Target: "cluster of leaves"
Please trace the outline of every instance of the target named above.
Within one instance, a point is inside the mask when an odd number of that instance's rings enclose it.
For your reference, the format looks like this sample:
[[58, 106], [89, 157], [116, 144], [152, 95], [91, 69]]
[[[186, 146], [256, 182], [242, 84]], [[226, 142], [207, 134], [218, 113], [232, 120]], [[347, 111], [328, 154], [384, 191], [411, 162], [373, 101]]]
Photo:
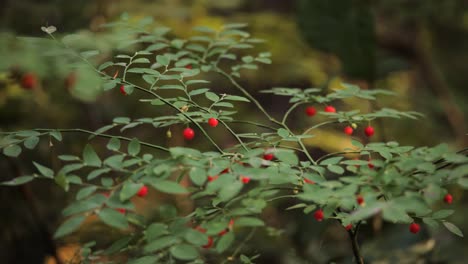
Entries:
[[[0, 142], [0, 147], [6, 156], [17, 157], [23, 148], [32, 149], [39, 143], [41, 136], [61, 142], [63, 133], [83, 133], [95, 137], [108, 138], [107, 155], [98, 154], [90, 144], [85, 147], [81, 155], [61, 155], [57, 157], [66, 165], [56, 171], [34, 162], [38, 172], [0, 183], [4, 185], [20, 185], [37, 178], [52, 179], [67, 191], [75, 185], [77, 190], [74, 201], [62, 211], [66, 219], [56, 232], [56, 238], [74, 233], [89, 215], [95, 215], [108, 226], [122, 230], [122, 237], [106, 249], [97, 249], [92, 242], [82, 252], [82, 262], [96, 261], [101, 256], [119, 256], [126, 252], [130, 263], [174, 263], [176, 259], [183, 262], [204, 263], [209, 255], [229, 256], [249, 264], [255, 257], [239, 256], [239, 251], [255, 229], [266, 225], [260, 215], [269, 202], [279, 199], [291, 199], [299, 202], [288, 209], [302, 209], [307, 214], [318, 208], [323, 209], [326, 218], [339, 220], [344, 226], [351, 224], [355, 226], [381, 212], [384, 220], [396, 223], [410, 223], [419, 219], [431, 227], [441, 223], [457, 235], [463, 235], [457, 227], [445, 219], [454, 212], [450, 210], [433, 211], [432, 206], [447, 192], [446, 187], [453, 183], [468, 188], [468, 157], [453, 152], [445, 145], [426, 147], [401, 146], [396, 142], [362, 144], [358, 136], [351, 139], [353, 147], [314, 160], [302, 141], [313, 136], [313, 130], [317, 127], [342, 123], [365, 124], [376, 118], [416, 118], [419, 114], [386, 108], [369, 113], [362, 114], [357, 111], [320, 112], [323, 120], [301, 134], [295, 133], [286, 123], [288, 115], [302, 104], [330, 104], [350, 98], [374, 100], [376, 95], [389, 93], [381, 90], [362, 90], [353, 84], [329, 93], [321, 89], [274, 88], [265, 92], [290, 97], [293, 104], [280, 121], [270, 115], [249, 92], [236, 81], [242, 70], [256, 69], [258, 64], [270, 64], [269, 53], [260, 53], [256, 56], [245, 54], [254, 44], [262, 41], [250, 37], [243, 24], [230, 24], [218, 30], [204, 27], [194, 28], [195, 35], [187, 40], [168, 37], [169, 29], [164, 27], [148, 28], [153, 24], [147, 18], [133, 25], [126, 16], [120, 21], [105, 26], [118, 28], [137, 38], [122, 42], [122, 47], [137, 46], [139, 50], [131, 54], [117, 54], [114, 61], [105, 62], [93, 69], [104, 79], [103, 90], [110, 90], [123, 85], [124, 95], [139, 91], [144, 97], [139, 100], [161, 109], [166, 107], [170, 114], [132, 120], [126, 117], [116, 117], [112, 123], [95, 131], [79, 129], [38, 129], [5, 133]], [[153, 125], [164, 136], [163, 128], [180, 125], [193, 126], [202, 134], [194, 140], [206, 140], [212, 147], [205, 151], [184, 147], [168, 148], [121, 135], [107, 134], [119, 127], [121, 132], [145, 124]], [[148, 186], [162, 193], [184, 197], [196, 203], [193, 212], [182, 215], [171, 209], [169, 215], [149, 220], [136, 210], [131, 200], [143, 186]], [[264, 114], [269, 124], [246, 120], [258, 132], [236, 133], [228, 123], [238, 120], [234, 106], [240, 103], [253, 103]], [[229, 148], [221, 146], [211, 138], [204, 124], [210, 118], [217, 118], [239, 143]], [[209, 88], [198, 88], [209, 83], [202, 74], [219, 73], [231, 82], [235, 90], [227, 94], [218, 94]], [[92, 66], [91, 58], [100, 51], [76, 51], [75, 56]], [[365, 198], [365, 206], [356, 203], [357, 194]], [[264, 159], [264, 153], [272, 154], [274, 159]]]

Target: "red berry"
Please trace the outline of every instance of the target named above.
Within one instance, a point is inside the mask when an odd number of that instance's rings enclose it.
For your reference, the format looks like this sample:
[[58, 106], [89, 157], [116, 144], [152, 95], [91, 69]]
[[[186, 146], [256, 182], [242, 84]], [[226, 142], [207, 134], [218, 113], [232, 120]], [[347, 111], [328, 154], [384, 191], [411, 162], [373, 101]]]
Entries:
[[364, 133], [365, 131], [366, 136], [369, 137], [373, 136], [374, 134], [374, 129], [373, 127], [369, 125], [369, 126], [366, 127]]
[[321, 221], [323, 220], [324, 216], [324, 214], [322, 210], [321, 209], [317, 209], [319, 210], [315, 211], [314, 216], [315, 219], [320, 222]]
[[21, 86], [26, 89], [32, 89], [36, 87], [38, 82], [37, 76], [33, 73], [27, 73], [23, 75], [21, 81]]
[[219, 236], [222, 236], [229, 232], [229, 228], [228, 230], [227, 228], [223, 230], [218, 233]]
[[332, 106], [326, 106], [324, 110], [325, 112], [334, 113], [336, 112], [336, 109]]
[[362, 195], [358, 195], [356, 198], [357, 203], [360, 205], [362, 205], [364, 202], [364, 197]]
[[220, 174], [223, 174], [231, 172], [230, 171], [230, 169], [228, 168], [224, 169]]
[[444, 197], [444, 202], [448, 204], [451, 204], [453, 200], [453, 198], [451, 194], [446, 194]]
[[202, 246], [203, 248], [207, 249], [212, 247], [213, 245], [213, 238], [210, 236], [208, 236], [208, 242], [207, 244]]
[[195, 134], [194, 130], [190, 128], [186, 128], [185, 130], [184, 128], [183, 135], [186, 140], [192, 140], [194, 138]]
[[245, 184], [246, 184], [250, 182], [250, 178], [246, 176], [241, 176], [241, 181]]
[[419, 232], [420, 230], [420, 225], [416, 223], [412, 223], [409, 227], [410, 232], [415, 234]]
[[208, 121], [209, 126], [214, 127], [216, 127], [217, 126], [219, 121], [217, 119], [213, 118], [209, 118]]
[[206, 233], [207, 230], [201, 227], [202, 226], [198, 226], [194, 228], [196, 230], [202, 233]]
[[351, 224], [347, 224], [349, 225], [345, 226], [345, 229], [348, 231], [352, 229], [353, 227], [353, 225]]
[[217, 175], [213, 176], [208, 176], [208, 181], [211, 182], [217, 179], [218, 179], [219, 176]]
[[123, 84], [122, 86], [121, 84], [120, 89], [121, 94], [126, 95], [128, 94], [126, 92]]
[[117, 208], [119, 209], [115, 209], [122, 214], [125, 214], [126, 213], [126, 209], [122, 208]]
[[187, 69], [192, 69], [193, 68], [191, 64], [189, 64], [184, 67]]
[[315, 115], [316, 113], [316, 109], [314, 107], [310, 106], [308, 107], [307, 107], [305, 111], [307, 116], [310, 116], [311, 117]]
[[310, 184], [315, 184], [315, 182], [309, 179], [305, 178], [304, 177], [304, 182]]
[[111, 197], [110, 196], [110, 193], [109, 192], [105, 192], [101, 194], [103, 195], [107, 198]]
[[353, 128], [350, 126], [346, 126], [344, 129], [344, 133], [348, 135], [352, 135], [353, 133]]
[[265, 160], [269, 160], [269, 161], [273, 159], [274, 157], [274, 155], [270, 153], [267, 153], [263, 155], [263, 159]]
[[148, 191], [148, 187], [144, 185], [144, 186], [141, 187], [137, 193], [137, 196], [141, 197], [145, 197], [147, 195]]
[[371, 170], [372, 169], [375, 167], [373, 163], [369, 162], [371, 161], [369, 159], [368, 166]]

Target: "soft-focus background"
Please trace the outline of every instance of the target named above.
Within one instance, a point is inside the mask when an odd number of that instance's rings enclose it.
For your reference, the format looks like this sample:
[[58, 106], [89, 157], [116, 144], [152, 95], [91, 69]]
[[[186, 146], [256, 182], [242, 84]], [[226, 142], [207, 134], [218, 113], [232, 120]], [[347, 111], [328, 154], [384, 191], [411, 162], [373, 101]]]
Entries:
[[[366, 89], [381, 88], [397, 91], [398, 97], [384, 97], [374, 105], [362, 105], [362, 101], [350, 101], [338, 108], [366, 110], [386, 106], [402, 110], [414, 110], [426, 114], [422, 120], [386, 120], [376, 123], [377, 140], [395, 140], [404, 145], [435, 145], [446, 141], [454, 150], [467, 147], [468, 84], [468, 3], [464, 0], [301, 0], [297, 1], [275, 0], [92, 0], [70, 1], [36, 0], [2, 0], [0, 6], [0, 131], [7, 131], [37, 127], [60, 128], [78, 127], [95, 130], [111, 122], [115, 116], [151, 117], [152, 107], [138, 104], [137, 95], [124, 97], [116, 89], [103, 93], [98, 78], [89, 68], [71, 69], [66, 56], [46, 56], [49, 49], [45, 43], [32, 44], [18, 36], [47, 36], [40, 30], [41, 26], [54, 25], [59, 29], [56, 35], [77, 34], [78, 45], [85, 48], [102, 50], [102, 63], [120, 43], [113, 33], [102, 29], [99, 25], [115, 20], [125, 11], [135, 20], [149, 15], [159, 24], [174, 28], [171, 34], [181, 37], [190, 35], [189, 28], [199, 25], [218, 27], [224, 23], [246, 22], [252, 35], [268, 41], [259, 48], [273, 53], [273, 63], [255, 71], [245, 71], [240, 82], [254, 92], [275, 86], [337, 88], [341, 81], [355, 83]], [[77, 234], [60, 241], [53, 241], [50, 236], [61, 221], [60, 211], [73, 196], [73, 190], [68, 194], [52, 183], [39, 181], [21, 187], [9, 188], [0, 187], [0, 263], [56, 263], [50, 256], [57, 254], [66, 263], [85, 240], [95, 240], [100, 245], [107, 245], [120, 234], [90, 220]], [[245, 250], [250, 255], [261, 254], [257, 263], [351, 263], [352, 255], [344, 228], [333, 222], [316, 223], [312, 217], [301, 212], [283, 211], [291, 204], [278, 202], [269, 207], [264, 214], [271, 229], [258, 234]], [[377, 217], [363, 227], [359, 238], [365, 258], [370, 263], [465, 263], [468, 258], [468, 240], [456, 237], [443, 230], [424, 229], [418, 236], [408, 233], [407, 226], [383, 224]], [[43, 141], [37, 151], [25, 152], [17, 161], [0, 156], [0, 181], [31, 171], [31, 159], [56, 168], [61, 165], [53, 157], [58, 153], [80, 153], [87, 137], [74, 135], [66, 137], [63, 144], [52, 146]], [[318, 131], [321, 140], [307, 142], [315, 155], [341, 150], [347, 141], [339, 127]], [[452, 189], [455, 213], [451, 220], [468, 234], [468, 198], [459, 189]], [[158, 143], [171, 146], [184, 144], [179, 137], [165, 138], [166, 132], [149, 127], [141, 127], [128, 133]], [[159, 199], [159, 195], [152, 192], [148, 199], [135, 201], [139, 210], [148, 214], [158, 210], [172, 211], [174, 202]], [[289, 107], [285, 99], [262, 95], [259, 99], [268, 109], [279, 116]], [[300, 129], [314, 124], [300, 109], [292, 116], [291, 126]], [[34, 89], [23, 89], [20, 84], [25, 72], [38, 75], [39, 85]], [[212, 87], [218, 91], [225, 91], [231, 87], [217, 76], [212, 76]], [[238, 114], [252, 116], [258, 112], [243, 105]], [[230, 145], [224, 134], [214, 135], [218, 141]], [[179, 135], [182, 128], [173, 127], [172, 135]]]

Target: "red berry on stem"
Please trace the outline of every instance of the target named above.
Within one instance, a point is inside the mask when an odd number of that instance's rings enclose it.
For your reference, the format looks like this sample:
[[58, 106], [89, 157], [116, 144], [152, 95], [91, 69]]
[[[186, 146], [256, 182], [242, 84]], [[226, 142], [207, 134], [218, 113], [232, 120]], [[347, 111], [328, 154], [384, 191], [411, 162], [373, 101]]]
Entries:
[[347, 224], [349, 225], [345, 226], [345, 229], [348, 231], [352, 229], [353, 225], [351, 224]]
[[274, 157], [274, 155], [270, 153], [267, 153], [263, 155], [263, 159], [265, 160], [269, 160], [269, 161], [273, 159]]
[[222, 236], [229, 232], [229, 228], [228, 230], [227, 228], [223, 230], [218, 233], [219, 236]]
[[357, 203], [360, 205], [362, 205], [364, 202], [364, 197], [362, 195], [358, 195], [356, 198]]
[[122, 214], [125, 214], [126, 213], [126, 209], [122, 208], [117, 208], [119, 209], [115, 209]]
[[350, 126], [346, 126], [344, 129], [344, 133], [348, 135], [352, 135], [353, 133], [353, 128]]
[[207, 249], [212, 247], [213, 245], [213, 238], [210, 236], [208, 236], [208, 243], [202, 246], [203, 248]]
[[324, 213], [323, 213], [322, 209], [317, 209], [319, 210], [315, 211], [314, 216], [315, 219], [320, 222], [321, 221], [322, 221], [324, 217]]
[[324, 110], [325, 112], [334, 113], [336, 112], [336, 109], [332, 106], [326, 106]]
[[144, 186], [141, 187], [137, 193], [137, 196], [141, 197], [145, 197], [147, 195], [148, 191], [148, 187], [144, 185]]
[[185, 130], [184, 128], [183, 135], [186, 140], [192, 140], [194, 138], [195, 134], [194, 130], [190, 128], [186, 128]]
[[444, 202], [448, 204], [451, 204], [453, 200], [453, 198], [451, 194], [446, 194], [444, 197]]
[[315, 184], [315, 182], [307, 178], [304, 178], [304, 182], [308, 184]]
[[419, 232], [420, 230], [420, 225], [416, 223], [411, 223], [413, 224], [410, 224], [409, 228], [410, 232], [415, 234]]
[[217, 175], [213, 176], [208, 176], [208, 181], [211, 182], [217, 179], [218, 179], [219, 176]]
[[241, 176], [241, 181], [245, 184], [246, 184], [250, 182], [250, 178], [246, 176]]
[[369, 125], [369, 126], [366, 127], [364, 133], [365, 131], [366, 136], [369, 137], [373, 136], [374, 135], [374, 131], [375, 132], [373, 127]]
[[310, 116], [311, 117], [315, 115], [316, 113], [316, 109], [314, 107], [310, 106], [308, 107], [307, 107], [305, 111], [307, 116]]
[[26, 89], [32, 89], [36, 87], [38, 82], [37, 77], [34, 73], [27, 73], [23, 75], [21, 81], [21, 86]]
[[217, 126], [219, 121], [217, 119], [213, 118], [209, 118], [208, 121], [209, 126], [214, 127], [216, 127]]
[[126, 95], [127, 95], [127, 92], [126, 92], [123, 84], [122, 86], [121, 84], [120, 89], [121, 94]]

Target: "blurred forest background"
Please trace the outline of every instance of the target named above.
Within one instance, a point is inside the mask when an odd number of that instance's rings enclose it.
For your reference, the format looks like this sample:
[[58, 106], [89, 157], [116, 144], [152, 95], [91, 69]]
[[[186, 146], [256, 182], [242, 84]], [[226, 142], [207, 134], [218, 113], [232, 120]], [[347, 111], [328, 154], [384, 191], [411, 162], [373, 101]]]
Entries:
[[[190, 27], [201, 25], [217, 27], [225, 23], [240, 22], [249, 24], [248, 30], [253, 36], [267, 40], [260, 49], [272, 53], [273, 64], [265, 66], [256, 71], [244, 71], [240, 82], [254, 92], [272, 87], [310, 87], [339, 88], [341, 81], [354, 83], [365, 89], [379, 88], [393, 90], [399, 94], [395, 97], [384, 97], [375, 104], [363, 105], [359, 100], [337, 108], [369, 110], [374, 107], [388, 106], [401, 110], [413, 110], [426, 114], [422, 120], [386, 120], [376, 123], [376, 140], [397, 141], [403, 144], [432, 146], [446, 141], [455, 150], [467, 147], [468, 89], [468, 2], [464, 0], [290, 0], [92, 0], [70, 1], [48, 0], [2, 0], [0, 6], [0, 132], [39, 127], [97, 129], [109, 123], [117, 116], [151, 117], [152, 107], [138, 104], [137, 96], [122, 96], [117, 89], [102, 93], [98, 76], [86, 68], [72, 69], [66, 56], [48, 56], [48, 45], [33, 45], [17, 37], [32, 36], [46, 37], [40, 26], [55, 25], [58, 30], [57, 35], [75, 34], [81, 47], [91, 49], [97, 48], [102, 52], [97, 63], [105, 61], [119, 45], [119, 38], [112, 32], [104, 30], [100, 25], [115, 20], [125, 11], [135, 20], [151, 15], [156, 23], [173, 29], [171, 34], [181, 37], [190, 36]], [[120, 235], [91, 220], [77, 234], [60, 241], [53, 241], [50, 236], [61, 221], [60, 211], [74, 195], [73, 188], [69, 194], [49, 182], [37, 181], [21, 187], [10, 188], [0, 187], [0, 263], [57, 263], [51, 256], [58, 255], [64, 263], [72, 257], [83, 241], [95, 240], [100, 245], [107, 245]], [[331, 221], [317, 223], [310, 214], [283, 210], [291, 204], [279, 202], [268, 207], [264, 212], [269, 229], [257, 235], [245, 250], [250, 255], [261, 254], [256, 263], [352, 263], [352, 254], [347, 235], [339, 224]], [[468, 240], [454, 236], [444, 229], [426, 229], [417, 235], [409, 233], [406, 225], [383, 224], [377, 217], [363, 227], [359, 238], [366, 261], [370, 263], [465, 263], [468, 258]], [[86, 136], [66, 135], [63, 144], [50, 145], [43, 141], [38, 151], [25, 152], [17, 161], [0, 156], [1, 181], [32, 171], [31, 159], [53, 167], [60, 166], [54, 156], [65, 153], [80, 153], [86, 141]], [[340, 128], [317, 131], [322, 140], [306, 142], [315, 156], [343, 149], [349, 142]], [[152, 192], [148, 199], [135, 201], [137, 208], [146, 214], [173, 214], [184, 205]], [[468, 196], [456, 188], [451, 190], [454, 196], [452, 221], [468, 234]], [[185, 144], [179, 136], [168, 139], [165, 132], [146, 126], [127, 132], [150, 141], [172, 146]], [[261, 101], [270, 111], [279, 115], [289, 107], [286, 100], [262, 94]], [[291, 126], [301, 129], [314, 123], [299, 109], [291, 120]], [[37, 75], [37, 88], [25, 89], [21, 84], [23, 76], [29, 72]], [[218, 76], [209, 76], [213, 88], [220, 92], [231, 88]], [[255, 115], [252, 108], [239, 109], [239, 115]], [[218, 134], [215, 139], [231, 144], [224, 134]], [[180, 135], [183, 127], [172, 127], [172, 134]], [[95, 140], [96, 146], [104, 149], [105, 141]]]

